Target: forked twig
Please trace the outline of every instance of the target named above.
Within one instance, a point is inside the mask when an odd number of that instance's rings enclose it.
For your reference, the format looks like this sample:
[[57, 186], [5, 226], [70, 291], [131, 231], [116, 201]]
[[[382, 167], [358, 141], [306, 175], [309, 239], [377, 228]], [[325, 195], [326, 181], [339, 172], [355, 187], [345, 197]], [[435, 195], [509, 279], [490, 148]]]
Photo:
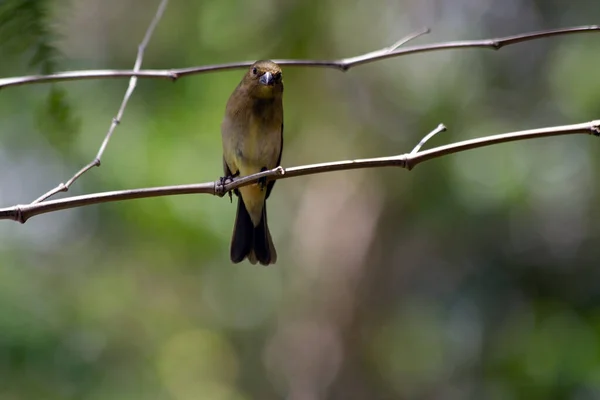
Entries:
[[82, 168], [65, 183], [61, 183], [54, 188], [33, 201], [33, 204], [38, 203], [58, 193], [67, 191], [76, 180], [89, 170], [94, 167], [100, 166], [102, 156], [110, 140], [115, 129], [120, 123], [129, 100], [136, 87], [138, 77], [134, 74], [139, 72], [142, 64], [145, 49], [168, 4], [168, 0], [161, 0], [156, 13], [148, 28], [142, 41], [138, 47], [137, 55], [133, 70], [134, 75], [131, 76], [129, 85], [116, 116], [112, 120], [112, 122], [96, 156], [93, 160]]
[[[0, 88], [36, 83], [71, 80], [126, 77], [130, 78], [129, 86], [116, 116], [113, 120], [98, 152], [95, 159], [80, 170], [65, 184], [60, 184], [34, 201], [32, 205], [39, 204], [50, 197], [57, 193], [67, 191], [76, 180], [93, 167], [100, 165], [101, 158], [116, 127], [120, 122], [128, 102], [136, 86], [138, 78], [166, 78], [174, 80], [181, 77], [203, 73], [248, 67], [254, 61], [248, 61], [225, 64], [217, 64], [198, 67], [167, 70], [140, 70], [145, 49], [166, 7], [168, 0], [162, 0], [138, 50], [136, 61], [133, 70], [107, 70], [63, 72], [51, 75], [37, 75], [0, 79]], [[591, 25], [521, 34], [494, 39], [459, 41], [409, 47], [397, 49], [403, 44], [430, 31], [427, 29], [408, 36], [390, 46], [354, 57], [345, 58], [337, 60], [273, 60], [281, 65], [321, 67], [334, 68], [345, 72], [352, 67], [394, 57], [431, 51], [465, 48], [487, 48], [496, 50], [509, 45], [546, 37], [586, 32], [600, 32], [600, 25]], [[428, 151], [420, 152], [421, 146], [437, 133], [446, 129], [440, 126], [421, 141], [409, 155], [409, 161], [414, 159], [418, 155], [428, 154]], [[332, 163], [337, 168], [344, 169], [340, 163]], [[301, 167], [306, 171], [311, 170], [313, 166]], [[290, 177], [289, 172], [296, 169], [286, 169], [286, 175]], [[375, 160], [390, 160], [385, 158]], [[238, 179], [235, 184], [240, 184]], [[363, 161], [362, 165], [368, 164]], [[410, 164], [406, 165], [410, 169]]]
[[[496, 50], [506, 46], [547, 37], [588, 32], [600, 32], [600, 25], [590, 25], [521, 34], [491, 39], [460, 41], [456, 41], [408, 47], [389, 51], [390, 45], [380, 50], [353, 57], [336, 60], [306, 60], [280, 59], [272, 60], [279, 64], [289, 66], [324, 67], [345, 71], [353, 67], [385, 59], [419, 53], [442, 50], [472, 48], [486, 48]], [[8, 87], [48, 82], [91, 79], [122, 78], [132, 77], [175, 80], [182, 77], [211, 72], [245, 68], [251, 65], [254, 61], [236, 62], [185, 68], [162, 70], [93, 70], [69, 71], [48, 75], [33, 75], [0, 79], [0, 89]]]
[[[572, 134], [589, 134], [600, 137], [600, 119], [586, 123], [528, 130], [501, 134], [463, 141], [422, 151], [418, 151], [394, 156], [323, 163], [287, 168], [278, 167], [274, 169], [237, 179], [227, 183], [223, 186], [220, 179], [216, 181], [196, 184], [146, 188], [98, 193], [40, 202], [35, 204], [19, 205], [0, 209], [0, 220], [12, 220], [24, 223], [31, 217], [55, 211], [109, 202], [171, 195], [194, 194], [202, 193], [222, 196], [229, 191], [242, 186], [251, 184], [265, 177], [269, 180], [281, 179], [334, 171], [368, 168], [393, 166], [405, 168], [410, 170], [419, 163], [432, 159], [476, 148], [507, 142], [529, 139]], [[440, 125], [431, 133], [441, 131], [444, 125]]]
[[447, 129], [443, 124], [439, 124], [437, 128], [432, 131], [421, 140], [415, 147], [411, 152], [410, 154], [414, 154], [418, 152], [424, 144], [434, 136], [439, 133], [447, 130]]

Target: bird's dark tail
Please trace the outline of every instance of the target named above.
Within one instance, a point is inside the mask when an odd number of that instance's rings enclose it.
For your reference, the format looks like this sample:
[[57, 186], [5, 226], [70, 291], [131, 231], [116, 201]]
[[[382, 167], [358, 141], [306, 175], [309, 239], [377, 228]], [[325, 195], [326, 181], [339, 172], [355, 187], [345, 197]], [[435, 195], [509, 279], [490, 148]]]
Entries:
[[252, 264], [259, 262], [263, 265], [275, 264], [277, 256], [268, 227], [267, 221], [266, 202], [264, 206], [260, 223], [255, 228], [241, 196], [238, 196], [238, 202], [237, 211], [232, 238], [230, 252], [230, 258], [233, 263], [238, 263], [242, 261], [247, 257]]

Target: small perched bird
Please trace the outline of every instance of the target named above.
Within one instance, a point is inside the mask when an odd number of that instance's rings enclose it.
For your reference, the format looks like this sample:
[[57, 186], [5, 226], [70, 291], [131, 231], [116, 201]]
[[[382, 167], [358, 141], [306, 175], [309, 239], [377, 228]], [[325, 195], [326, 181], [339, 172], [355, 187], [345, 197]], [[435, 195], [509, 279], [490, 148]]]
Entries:
[[[223, 150], [223, 165], [225, 178], [243, 177], [279, 166], [283, 147], [283, 106], [282, 102], [283, 90], [282, 73], [280, 67], [272, 61], [258, 61], [252, 65], [228, 100], [224, 119], [221, 126]], [[234, 190], [238, 198], [237, 210], [230, 250], [230, 258], [233, 263], [238, 263], [247, 258], [253, 264], [259, 262], [264, 265], [276, 263], [277, 255], [267, 223], [266, 200], [272, 191], [275, 181], [262, 181]]]

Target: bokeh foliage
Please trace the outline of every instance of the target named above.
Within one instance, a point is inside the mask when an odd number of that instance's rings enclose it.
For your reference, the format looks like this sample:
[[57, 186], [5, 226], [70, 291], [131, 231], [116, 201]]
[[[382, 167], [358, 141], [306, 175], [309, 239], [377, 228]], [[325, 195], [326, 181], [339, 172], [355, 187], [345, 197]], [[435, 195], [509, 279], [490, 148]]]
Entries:
[[[228, 200], [202, 195], [139, 200], [65, 211], [33, 218], [24, 225], [0, 223], [0, 399], [331, 399], [591, 399], [600, 397], [600, 254], [598, 146], [596, 138], [571, 136], [493, 146], [424, 163], [411, 172], [394, 169], [341, 172], [279, 181], [269, 201], [269, 220], [279, 255], [278, 265], [268, 268], [229, 264], [228, 249], [235, 208]], [[503, 132], [600, 119], [599, 33], [542, 40], [505, 48], [499, 52], [461, 50], [415, 55], [358, 67], [347, 72], [285, 67], [285, 166], [404, 153], [441, 121], [451, 129], [432, 140], [432, 145]], [[374, 3], [369, 0], [254, 0], [172, 0], [146, 52], [144, 68], [169, 68], [260, 58], [340, 58], [380, 48], [421, 27], [430, 26], [434, 31], [421, 42], [493, 37], [548, 28], [598, 23], [599, 1], [409, 1]], [[214, 180], [222, 174], [219, 128], [226, 100], [244, 72], [228, 71], [169, 81], [141, 80], [102, 162], [74, 185], [70, 194]], [[0, 91], [0, 205], [28, 202], [67, 178], [95, 155], [126, 90], [127, 80], [100, 80], [17, 87]], [[159, 3], [137, 0], [5, 0], [0, 3], [0, 77], [50, 72], [67, 69], [131, 68], [140, 41]]]

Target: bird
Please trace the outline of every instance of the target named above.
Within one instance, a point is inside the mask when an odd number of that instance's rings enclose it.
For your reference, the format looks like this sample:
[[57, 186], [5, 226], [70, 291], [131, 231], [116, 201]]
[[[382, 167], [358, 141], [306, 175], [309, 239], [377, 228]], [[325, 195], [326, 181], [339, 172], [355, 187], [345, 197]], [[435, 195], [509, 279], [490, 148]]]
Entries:
[[[279, 65], [270, 60], [260, 60], [253, 63], [229, 98], [221, 126], [223, 153], [224, 180], [242, 177], [278, 167], [281, 161], [283, 146], [283, 88], [282, 71]], [[230, 258], [233, 263], [238, 263], [247, 258], [251, 264], [271, 265], [277, 261], [277, 255], [269, 229], [267, 219], [266, 201], [269, 197], [275, 184], [274, 179], [268, 182], [264, 178], [258, 182], [233, 190], [237, 198], [237, 210], [230, 247]]]

